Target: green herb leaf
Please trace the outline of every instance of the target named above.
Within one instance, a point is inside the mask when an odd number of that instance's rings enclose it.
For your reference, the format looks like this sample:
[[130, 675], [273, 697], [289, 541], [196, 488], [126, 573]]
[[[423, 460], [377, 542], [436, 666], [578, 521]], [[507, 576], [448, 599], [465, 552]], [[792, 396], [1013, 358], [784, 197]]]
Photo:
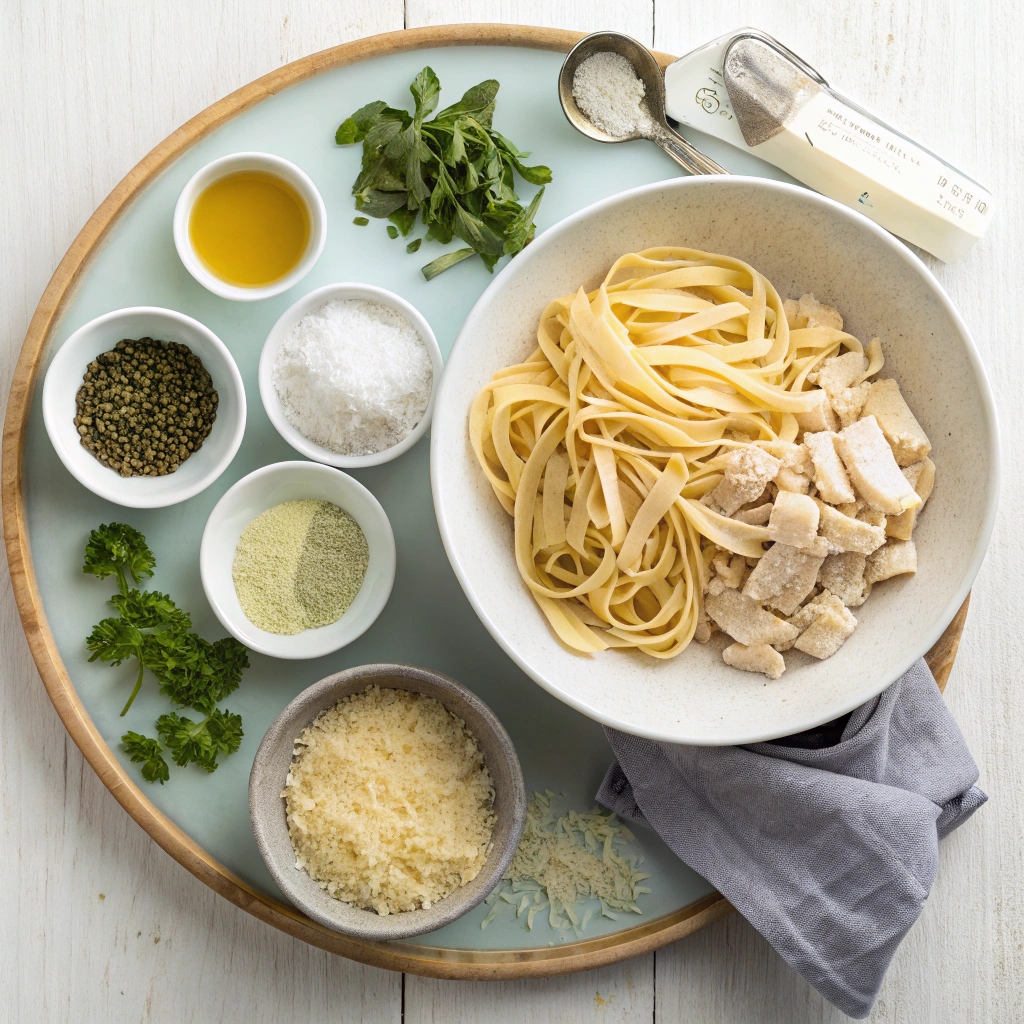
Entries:
[[361, 199], [371, 192], [392, 192], [401, 194], [404, 190], [404, 182], [393, 174], [383, 158], [376, 158], [368, 163], [361, 171], [353, 187], [353, 193], [356, 197], [356, 204], [357, 208], [361, 206]]
[[102, 620], [94, 626], [86, 641], [87, 649], [92, 652], [89, 662], [99, 660], [118, 666], [131, 657], [138, 657], [141, 652], [144, 636], [139, 629], [130, 623], [118, 617], [111, 617]]
[[426, 236], [428, 240], [436, 241], [443, 245], [449, 244], [454, 237], [454, 233], [451, 228], [451, 226], [435, 220], [430, 223]]
[[346, 145], [355, 143], [361, 141], [366, 135], [360, 132], [354, 118], [349, 117], [340, 125], [336, 131], [335, 140], [338, 145]]
[[506, 228], [506, 238], [504, 246], [505, 255], [514, 255], [520, 251], [532, 240], [535, 232], [535, 226], [533, 222], [545, 190], [543, 186], [536, 194], [528, 207], [522, 210]]
[[399, 232], [404, 236], [408, 235], [414, 226], [417, 216], [416, 211], [403, 208], [401, 208], [390, 215], [388, 219], [397, 227]]
[[370, 216], [377, 218], [387, 217], [406, 205], [406, 193], [371, 190], [361, 195], [357, 201], [357, 208]]
[[[424, 174], [424, 162], [435, 161], [434, 155], [417, 134], [411, 140], [405, 163], [406, 185], [409, 195], [409, 203], [410, 209], [415, 210], [425, 202], [430, 196], [431, 190]], [[410, 128], [409, 132], [417, 132], [416, 128]]]
[[245, 670], [250, 664], [246, 647], [234, 638], [229, 637], [214, 641], [208, 655], [208, 662], [212, 669], [215, 682], [211, 684], [209, 696], [215, 704], [228, 696], [238, 688]]
[[406, 252], [410, 254], [417, 252], [422, 244], [422, 238], [417, 238], [409, 242], [406, 248]]
[[364, 216], [358, 216], [353, 219], [353, 224], [359, 226], [365, 226], [369, 224], [369, 219]]
[[191, 620], [187, 613], [180, 610], [169, 596], [155, 591], [130, 590], [127, 594], [117, 594], [110, 599], [110, 603], [115, 607], [124, 621], [133, 625], [139, 629], [166, 629], [170, 628], [186, 630], [191, 629]]
[[421, 272], [428, 282], [446, 270], [460, 262], [476, 254], [475, 250], [471, 248], [464, 248], [443, 255], [421, 268]]
[[387, 227], [387, 233], [390, 239], [397, 239], [399, 235], [399, 231], [397, 227], [393, 224], [389, 224]]
[[343, 122], [336, 131], [336, 143], [340, 145], [352, 144], [363, 140], [371, 127], [383, 118], [387, 118], [388, 113], [401, 114], [405, 112], [395, 111], [382, 101], [374, 101], [361, 108]]
[[422, 69], [410, 87], [415, 103], [415, 123], [418, 127], [436, 107], [440, 92], [440, 82], [434, 71], [428, 66]]
[[522, 178], [532, 184], [539, 185], [545, 185], [551, 182], [552, 178], [552, 174], [549, 168], [543, 165], [527, 166], [523, 165], [517, 158], [511, 157], [510, 161]]
[[381, 152], [388, 160], [395, 159], [395, 154], [403, 152], [407, 145], [405, 141], [406, 133], [411, 126], [406, 123], [408, 119], [406, 115], [405, 119], [392, 118], [388, 117], [378, 122], [369, 129], [366, 138], [366, 148]]
[[143, 662], [157, 679], [161, 691], [175, 704], [208, 713], [213, 709], [214, 705], [236, 689], [244, 670], [249, 664], [246, 649], [234, 638], [225, 638], [211, 644], [195, 633], [163, 633], [146, 635], [143, 644]]
[[144, 536], [136, 529], [126, 524], [112, 523], [102, 525], [91, 532], [86, 547], [83, 571], [102, 579], [116, 574], [122, 594], [127, 592], [126, 570], [136, 584], [144, 577], [151, 577], [156, 564], [155, 557], [147, 545]]
[[452, 121], [457, 117], [467, 114], [472, 115], [485, 129], [490, 127], [496, 103], [496, 97], [500, 87], [498, 81], [491, 79], [480, 83], [470, 88], [457, 103], [441, 111], [435, 119], [440, 122]]
[[503, 254], [504, 244], [502, 237], [487, 224], [482, 218], [475, 215], [457, 203], [454, 214], [454, 228], [457, 235], [472, 246], [474, 250], [482, 255], [486, 254], [498, 257]]
[[243, 734], [241, 717], [227, 711], [213, 710], [203, 721], [196, 723], [173, 712], [161, 716], [156, 721], [158, 733], [176, 764], [183, 767], [193, 762], [208, 772], [216, 771], [219, 754], [228, 755], [238, 750]]
[[91, 651], [90, 662], [100, 660], [118, 666], [131, 657], [138, 660], [139, 667], [135, 683], [129, 697], [120, 714], [122, 718], [128, 711], [141, 688], [144, 676], [144, 666], [142, 658], [145, 635], [137, 627], [122, 619], [111, 617], [100, 621], [93, 629], [86, 641], [86, 648]]
[[551, 170], [545, 166], [539, 165], [531, 167], [525, 165], [521, 162], [531, 154], [520, 151], [511, 141], [497, 132], [492, 132], [498, 145], [504, 152], [509, 161], [523, 178], [532, 184], [543, 185], [551, 182]]
[[167, 763], [161, 755], [163, 748], [158, 740], [129, 730], [122, 737], [122, 745], [131, 762], [142, 764], [141, 773], [144, 779], [151, 783], [156, 782], [165, 783], [169, 778], [169, 769]]

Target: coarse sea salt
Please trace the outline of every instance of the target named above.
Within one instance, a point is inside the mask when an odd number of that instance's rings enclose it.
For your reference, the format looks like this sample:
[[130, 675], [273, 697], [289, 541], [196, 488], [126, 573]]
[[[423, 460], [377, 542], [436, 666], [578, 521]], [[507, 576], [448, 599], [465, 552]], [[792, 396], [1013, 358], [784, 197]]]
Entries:
[[394, 446], [414, 430], [425, 414], [431, 397], [433, 370], [430, 354], [414, 325], [392, 308], [365, 299], [335, 299], [297, 321], [284, 339], [277, 356], [272, 377], [286, 420], [312, 442], [341, 455], [370, 455]]
[[643, 105], [645, 89], [632, 64], [624, 55], [603, 50], [590, 56], [577, 67], [573, 81], [573, 95], [582, 112], [599, 128], [614, 137], [619, 138], [631, 135], [652, 120]]

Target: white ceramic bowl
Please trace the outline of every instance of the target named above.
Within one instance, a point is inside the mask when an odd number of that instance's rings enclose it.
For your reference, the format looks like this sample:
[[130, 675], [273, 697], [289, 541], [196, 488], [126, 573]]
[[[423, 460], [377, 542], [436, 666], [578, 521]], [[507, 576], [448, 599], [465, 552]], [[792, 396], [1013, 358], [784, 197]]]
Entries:
[[[792, 734], [835, 718], [866, 701], [896, 680], [935, 643], [966, 597], [986, 551], [998, 499], [998, 447], [994, 408], [985, 374], [967, 328], [936, 279], [908, 248], [864, 217], [806, 189], [763, 179], [724, 177], [681, 178], [642, 187], [599, 202], [542, 234], [497, 277], [468, 316], [446, 365], [432, 431], [432, 482], [436, 513], [448, 555], [470, 600], [487, 628], [520, 667], [551, 693], [590, 717], [617, 729], [663, 741], [703, 745], [747, 743]], [[597, 285], [614, 259], [623, 253], [661, 245], [681, 245], [740, 257], [766, 274], [783, 296], [810, 292], [840, 310], [851, 333], [865, 340], [880, 335], [887, 361], [882, 375], [894, 377], [933, 442], [938, 483], [915, 533], [919, 557], [919, 573], [881, 584], [857, 613], [859, 628], [834, 657], [820, 662], [790, 651], [785, 675], [775, 682], [725, 666], [718, 643], [694, 644], [675, 659], [662, 661], [623, 651], [581, 657], [560, 645], [523, 584], [513, 557], [513, 527], [477, 466], [466, 434], [469, 402], [497, 369], [523, 359], [535, 346], [536, 321], [550, 298]]]
[[[259, 385], [262, 402], [270, 420], [281, 435], [295, 450], [315, 461], [342, 468], [362, 468], [386, 463], [406, 452], [424, 435], [430, 424], [436, 395], [443, 368], [441, 352], [429, 323], [413, 305], [395, 293], [379, 287], [356, 283], [336, 283], [310, 292], [285, 311], [272, 328], [262, 348], [259, 369]], [[335, 299], [363, 299], [389, 307], [412, 323], [429, 352], [433, 371], [431, 395], [423, 417], [414, 429], [396, 445], [369, 455], [342, 455], [309, 440], [286, 419], [273, 379], [273, 371], [281, 345], [292, 327], [303, 317]]]
[[[241, 152], [220, 158], [203, 167], [188, 182], [178, 197], [173, 216], [173, 237], [178, 254], [189, 273], [208, 290], [222, 297], [239, 301], [255, 301], [278, 295], [298, 283], [315, 265], [325, 245], [327, 229], [326, 209], [321, 196], [310, 178], [299, 167], [287, 160], [271, 154], [256, 152]], [[279, 177], [292, 186], [304, 201], [310, 220], [310, 235], [306, 250], [301, 260], [292, 271], [280, 279], [262, 287], [243, 287], [223, 281], [206, 268], [193, 249], [188, 230], [189, 220], [194, 202], [202, 191], [215, 180], [240, 171], [262, 171]]]
[[[232, 356], [221, 340], [203, 324], [179, 312], [155, 307], [133, 307], [107, 313], [77, 329], [57, 351], [47, 371], [42, 396], [44, 422], [51, 441], [63, 464], [79, 482], [102, 498], [126, 507], [153, 508], [175, 504], [196, 495], [216, 480], [232, 460], [243, 438], [246, 418], [246, 400], [242, 380]], [[203, 445], [173, 473], [158, 477], [123, 477], [97, 460], [82, 444], [73, 420], [76, 414], [76, 396], [89, 362], [124, 339], [137, 339], [149, 336], [157, 340], [186, 344], [201, 361], [210, 374], [219, 398], [216, 420]]]
[[[322, 657], [347, 645], [367, 631], [385, 607], [392, 589], [396, 563], [395, 541], [387, 515], [372, 493], [351, 477], [337, 470], [309, 462], [298, 461], [270, 464], [242, 478], [226, 492], [209, 515], [201, 543], [200, 570], [205, 594], [222, 625], [245, 646], [260, 653], [279, 658], [297, 660]], [[263, 512], [283, 502], [308, 498], [330, 501], [347, 512], [357, 521], [368, 542], [369, 560], [363, 584], [351, 606], [335, 623], [289, 636], [278, 635], [262, 630], [248, 620], [240, 605], [231, 576], [236, 545], [244, 528]]]

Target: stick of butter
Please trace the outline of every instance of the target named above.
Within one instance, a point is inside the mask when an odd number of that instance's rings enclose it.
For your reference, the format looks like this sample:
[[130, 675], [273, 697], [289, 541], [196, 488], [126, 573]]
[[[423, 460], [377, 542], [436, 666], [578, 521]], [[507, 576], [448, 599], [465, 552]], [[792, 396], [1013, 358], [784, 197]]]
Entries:
[[742, 29], [709, 43], [670, 65], [666, 71], [666, 111], [673, 119], [714, 136], [771, 163], [816, 190], [860, 212], [893, 233], [948, 262], [958, 259], [983, 235], [992, 218], [992, 194], [967, 175], [832, 89], [815, 70], [770, 36], [753, 29]]

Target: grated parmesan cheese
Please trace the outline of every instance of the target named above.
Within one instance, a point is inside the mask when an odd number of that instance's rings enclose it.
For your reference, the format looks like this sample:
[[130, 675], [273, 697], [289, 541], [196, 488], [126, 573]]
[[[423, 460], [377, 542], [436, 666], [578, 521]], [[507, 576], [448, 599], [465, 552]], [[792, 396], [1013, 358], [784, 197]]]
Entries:
[[615, 848], [619, 843], [633, 841], [633, 836], [614, 814], [601, 812], [596, 806], [589, 812], [568, 811], [561, 815], [550, 806], [557, 795], [549, 790], [545, 794], [535, 793], [527, 808], [527, 819], [522, 838], [501, 886], [485, 900], [492, 908], [480, 924], [485, 929], [505, 904], [515, 907], [516, 918], [526, 915], [526, 926], [532, 930], [535, 916], [547, 909], [550, 926], [557, 929], [573, 929], [579, 936], [590, 921], [594, 910], [588, 907], [580, 913], [580, 904], [591, 899], [598, 899], [601, 916], [616, 919], [618, 910], [642, 914], [636, 899], [652, 890], [639, 884], [650, 876], [638, 870], [640, 862], [636, 856], [625, 857]]
[[479, 875], [489, 849], [494, 823], [492, 782], [477, 742], [464, 724], [435, 699], [407, 691], [372, 686], [324, 711], [296, 740], [293, 760], [283, 794], [297, 869], [304, 870], [333, 897], [383, 915], [428, 907]]

